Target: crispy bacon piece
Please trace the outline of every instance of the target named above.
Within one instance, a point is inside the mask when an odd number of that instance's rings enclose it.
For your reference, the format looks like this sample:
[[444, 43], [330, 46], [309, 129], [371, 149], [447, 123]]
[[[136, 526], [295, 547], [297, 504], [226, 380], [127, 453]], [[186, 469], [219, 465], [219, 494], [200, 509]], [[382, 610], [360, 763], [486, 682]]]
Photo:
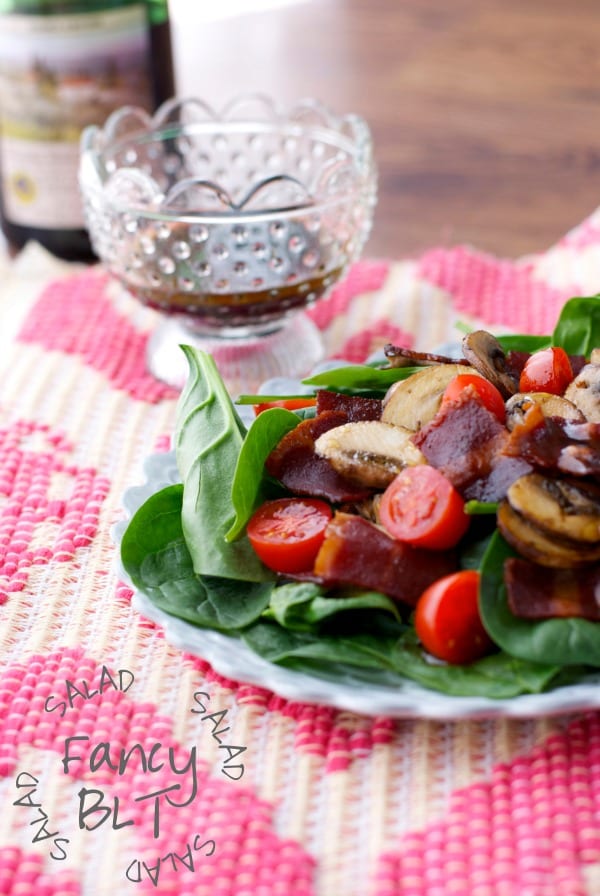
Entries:
[[503, 453], [510, 434], [494, 414], [487, 409], [471, 390], [465, 389], [455, 401], [444, 403], [434, 418], [413, 436], [413, 442], [421, 451], [429, 463], [443, 473], [466, 500], [499, 501], [505, 496], [510, 485], [518, 478], [531, 470], [531, 464], [519, 457], [508, 457]]
[[390, 362], [390, 366], [395, 367], [420, 366], [429, 366], [439, 364], [459, 364], [467, 366], [469, 362], [463, 358], [452, 358], [448, 356], [424, 352], [417, 351], [387, 343], [384, 347], [384, 352], [386, 357]]
[[600, 564], [577, 570], [548, 568], [520, 558], [510, 558], [505, 562], [504, 575], [509, 606], [514, 615], [524, 619], [538, 620], [557, 617], [577, 617], [600, 622]]
[[390, 537], [378, 527], [362, 517], [338, 511], [328, 525], [323, 543], [315, 562], [314, 572], [321, 582], [327, 585], [350, 585], [377, 590], [413, 607], [424, 590], [436, 580], [456, 570], [456, 558], [452, 552], [428, 551], [414, 548]]
[[544, 469], [556, 470], [576, 476], [588, 476], [600, 477], [600, 423], [574, 423], [558, 417], [545, 417], [539, 405], [532, 403], [524, 415], [523, 420], [514, 427], [506, 444], [505, 453], [515, 457], [525, 458], [532, 466]]
[[317, 394], [316, 411], [318, 415], [326, 411], [334, 411], [344, 413], [346, 417], [346, 422], [371, 421], [380, 420], [382, 412], [383, 404], [380, 399], [369, 398], [358, 396], [353, 396], [326, 390], [319, 390]]
[[512, 377], [518, 382], [519, 380], [525, 364], [531, 355], [529, 352], [511, 350], [506, 353], [505, 362], [507, 370]]
[[335, 471], [328, 460], [316, 454], [314, 447], [316, 439], [327, 430], [347, 422], [345, 413], [331, 410], [320, 414], [314, 418], [303, 421], [290, 432], [286, 434], [269, 456], [265, 464], [267, 471], [287, 488], [295, 494], [322, 497], [334, 503], [343, 503], [363, 500], [371, 494], [373, 490], [357, 486]]
[[586, 364], [587, 360], [585, 356], [579, 355], [568, 355], [569, 359], [574, 376], [578, 375]]

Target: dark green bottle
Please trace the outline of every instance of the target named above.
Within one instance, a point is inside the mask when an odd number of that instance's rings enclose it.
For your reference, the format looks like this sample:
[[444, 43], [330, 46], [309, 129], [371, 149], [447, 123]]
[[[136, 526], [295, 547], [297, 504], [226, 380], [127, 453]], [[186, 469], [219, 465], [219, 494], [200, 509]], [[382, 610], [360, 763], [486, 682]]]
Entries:
[[77, 180], [80, 131], [89, 124], [102, 124], [113, 110], [124, 105], [141, 105], [151, 111], [175, 93], [167, 0], [20, 0], [0, 0], [0, 224], [11, 249], [16, 250], [30, 240], [35, 240], [60, 257], [79, 260], [94, 258], [84, 226]]

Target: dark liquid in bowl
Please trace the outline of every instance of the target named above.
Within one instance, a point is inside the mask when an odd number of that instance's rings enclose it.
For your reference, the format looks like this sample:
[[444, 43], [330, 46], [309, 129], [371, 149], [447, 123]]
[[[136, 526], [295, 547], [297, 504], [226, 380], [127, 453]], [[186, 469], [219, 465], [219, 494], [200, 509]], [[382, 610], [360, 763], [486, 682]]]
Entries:
[[310, 305], [325, 293], [341, 274], [341, 267], [313, 277], [279, 287], [253, 291], [198, 293], [178, 291], [172, 292], [161, 288], [135, 287], [124, 281], [128, 290], [145, 304], [163, 311], [193, 315], [200, 322], [216, 329], [223, 327], [250, 326], [276, 320], [289, 311]]

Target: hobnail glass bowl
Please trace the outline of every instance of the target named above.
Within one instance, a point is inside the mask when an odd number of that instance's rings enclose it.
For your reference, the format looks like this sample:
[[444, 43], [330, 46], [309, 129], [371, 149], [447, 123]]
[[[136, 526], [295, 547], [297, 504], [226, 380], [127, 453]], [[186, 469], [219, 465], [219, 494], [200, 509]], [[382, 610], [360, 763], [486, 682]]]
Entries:
[[155, 376], [179, 386], [185, 377], [179, 343], [192, 343], [212, 352], [228, 384], [245, 392], [272, 375], [304, 375], [321, 356], [320, 337], [307, 315], [297, 313], [324, 295], [359, 254], [370, 230], [376, 196], [376, 176], [369, 126], [357, 115], [336, 116], [315, 100], [304, 100], [288, 111], [281, 111], [268, 96], [237, 97], [218, 113], [200, 99], [168, 100], [152, 117], [137, 107], [125, 107], [112, 114], [103, 127], [87, 127], [81, 138], [80, 182], [87, 225], [95, 251], [109, 272], [140, 301], [167, 313], [149, 341], [148, 364]]

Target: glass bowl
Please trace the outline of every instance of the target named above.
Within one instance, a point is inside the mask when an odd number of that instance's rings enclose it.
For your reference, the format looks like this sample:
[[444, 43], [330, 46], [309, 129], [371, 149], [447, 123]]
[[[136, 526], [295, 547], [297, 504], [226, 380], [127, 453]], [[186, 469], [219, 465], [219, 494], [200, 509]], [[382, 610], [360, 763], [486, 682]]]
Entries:
[[248, 391], [272, 375], [304, 375], [319, 359], [322, 349], [317, 329], [302, 311], [324, 295], [359, 255], [370, 230], [376, 197], [376, 176], [370, 131], [365, 121], [355, 114], [337, 117], [316, 100], [306, 100], [283, 112], [268, 96], [237, 97], [218, 113], [200, 99], [168, 100], [152, 117], [137, 107], [125, 107], [113, 113], [103, 127], [87, 127], [81, 138], [80, 183], [86, 220], [95, 252], [107, 269], [134, 297], [166, 314], [148, 344], [148, 365], [156, 377], [181, 386], [186, 373], [179, 343], [191, 343], [212, 352], [228, 384], [237, 391]]

